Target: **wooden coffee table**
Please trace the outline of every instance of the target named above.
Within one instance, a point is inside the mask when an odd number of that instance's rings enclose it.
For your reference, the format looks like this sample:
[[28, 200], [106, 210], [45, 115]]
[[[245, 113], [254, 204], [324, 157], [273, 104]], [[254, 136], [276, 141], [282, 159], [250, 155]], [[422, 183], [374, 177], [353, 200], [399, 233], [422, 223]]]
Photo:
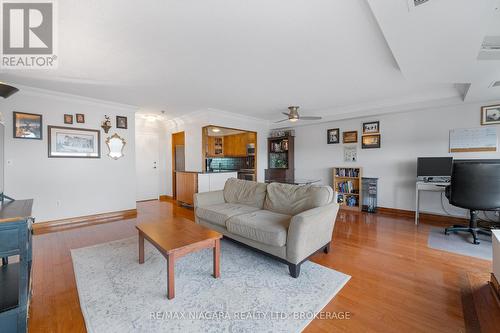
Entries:
[[206, 248], [213, 248], [213, 276], [217, 279], [220, 275], [220, 244], [221, 234], [199, 225], [189, 220], [182, 218], [174, 218], [164, 222], [148, 223], [139, 223], [136, 227], [139, 233], [139, 264], [144, 263], [144, 239], [146, 239], [160, 251], [164, 255], [167, 260], [168, 270], [168, 289], [167, 296], [169, 300], [175, 298], [174, 275], [174, 267], [176, 260], [185, 255]]

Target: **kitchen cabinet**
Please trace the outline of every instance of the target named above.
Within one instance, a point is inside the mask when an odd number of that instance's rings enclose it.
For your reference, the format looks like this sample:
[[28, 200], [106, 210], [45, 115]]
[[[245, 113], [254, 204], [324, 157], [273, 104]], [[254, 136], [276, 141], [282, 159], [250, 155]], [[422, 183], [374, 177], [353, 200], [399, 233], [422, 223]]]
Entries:
[[224, 137], [224, 157], [243, 157], [247, 155], [247, 148], [248, 138], [247, 133], [240, 133], [242, 134], [229, 135]]
[[220, 157], [224, 156], [225, 147], [224, 141], [224, 137], [216, 136], [208, 136], [207, 141], [207, 145], [208, 147], [207, 152], [207, 156], [210, 157]]
[[251, 143], [256, 144], [257, 139], [256, 136], [257, 135], [256, 132], [248, 132], [247, 135], [247, 143], [249, 144]]
[[224, 186], [226, 182], [229, 178], [237, 178], [238, 174], [237, 172], [216, 172], [214, 173], [200, 173], [198, 176], [198, 193], [208, 192], [213, 191], [223, 190]]
[[207, 136], [207, 152], [206, 157], [247, 157], [247, 145], [251, 143], [256, 144], [256, 133], [252, 132], [247, 132], [238, 134], [223, 136]]
[[237, 178], [238, 174], [236, 171], [232, 172], [219, 172], [207, 173], [189, 171], [185, 172], [176, 172], [177, 192], [176, 200], [181, 203], [189, 205], [193, 205], [194, 201], [194, 194], [199, 193], [212, 191], [223, 190], [223, 189], [228, 178]]

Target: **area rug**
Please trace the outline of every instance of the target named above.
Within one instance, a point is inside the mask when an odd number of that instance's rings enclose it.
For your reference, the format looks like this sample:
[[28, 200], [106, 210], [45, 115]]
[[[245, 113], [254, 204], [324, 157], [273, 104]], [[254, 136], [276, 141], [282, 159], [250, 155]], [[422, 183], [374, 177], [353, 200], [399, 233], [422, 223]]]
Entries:
[[428, 245], [431, 248], [445, 251], [467, 256], [470, 256], [487, 260], [492, 260], [492, 243], [491, 236], [483, 235], [478, 236], [480, 244], [476, 245], [472, 243], [473, 239], [472, 235], [470, 233], [460, 232], [455, 233], [451, 232], [447, 235], [444, 234], [444, 228], [436, 227], [431, 227], [429, 232]]
[[300, 332], [342, 288], [349, 280], [350, 276], [308, 261], [302, 265], [300, 277], [296, 280], [289, 275], [288, 266], [226, 239], [221, 241], [221, 276], [218, 280], [212, 277], [212, 250], [205, 250], [190, 254], [178, 260], [175, 265], [175, 298], [171, 300], [166, 299], [167, 282], [166, 259], [146, 241], [145, 264], [138, 265], [138, 241], [136, 237], [71, 251], [81, 307], [89, 333], [115, 332]]

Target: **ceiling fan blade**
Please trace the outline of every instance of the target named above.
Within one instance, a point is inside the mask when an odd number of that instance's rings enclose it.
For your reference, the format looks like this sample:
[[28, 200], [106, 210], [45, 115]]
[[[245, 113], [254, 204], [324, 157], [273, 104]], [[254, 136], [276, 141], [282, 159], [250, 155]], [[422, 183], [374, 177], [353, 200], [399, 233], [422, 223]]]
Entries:
[[284, 115], [288, 116], [291, 114], [284, 112], [281, 113]]
[[290, 120], [288, 119], [284, 119], [282, 120], [274, 122], [277, 123], [279, 123]]
[[303, 116], [305, 117], [301, 117], [298, 119], [303, 120], [319, 120], [323, 118], [319, 116]]

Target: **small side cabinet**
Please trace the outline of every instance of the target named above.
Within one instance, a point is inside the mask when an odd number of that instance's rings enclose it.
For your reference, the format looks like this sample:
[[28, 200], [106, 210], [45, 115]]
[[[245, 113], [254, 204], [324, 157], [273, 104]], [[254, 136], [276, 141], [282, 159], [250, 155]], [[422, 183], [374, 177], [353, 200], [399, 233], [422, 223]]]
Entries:
[[0, 267], [0, 331], [6, 333], [23, 332], [27, 332], [27, 321], [31, 291], [32, 243], [32, 225], [33, 219], [31, 216], [32, 200], [19, 200], [21, 201], [5, 202], [0, 206], [0, 256], [2, 259], [2, 264]]

